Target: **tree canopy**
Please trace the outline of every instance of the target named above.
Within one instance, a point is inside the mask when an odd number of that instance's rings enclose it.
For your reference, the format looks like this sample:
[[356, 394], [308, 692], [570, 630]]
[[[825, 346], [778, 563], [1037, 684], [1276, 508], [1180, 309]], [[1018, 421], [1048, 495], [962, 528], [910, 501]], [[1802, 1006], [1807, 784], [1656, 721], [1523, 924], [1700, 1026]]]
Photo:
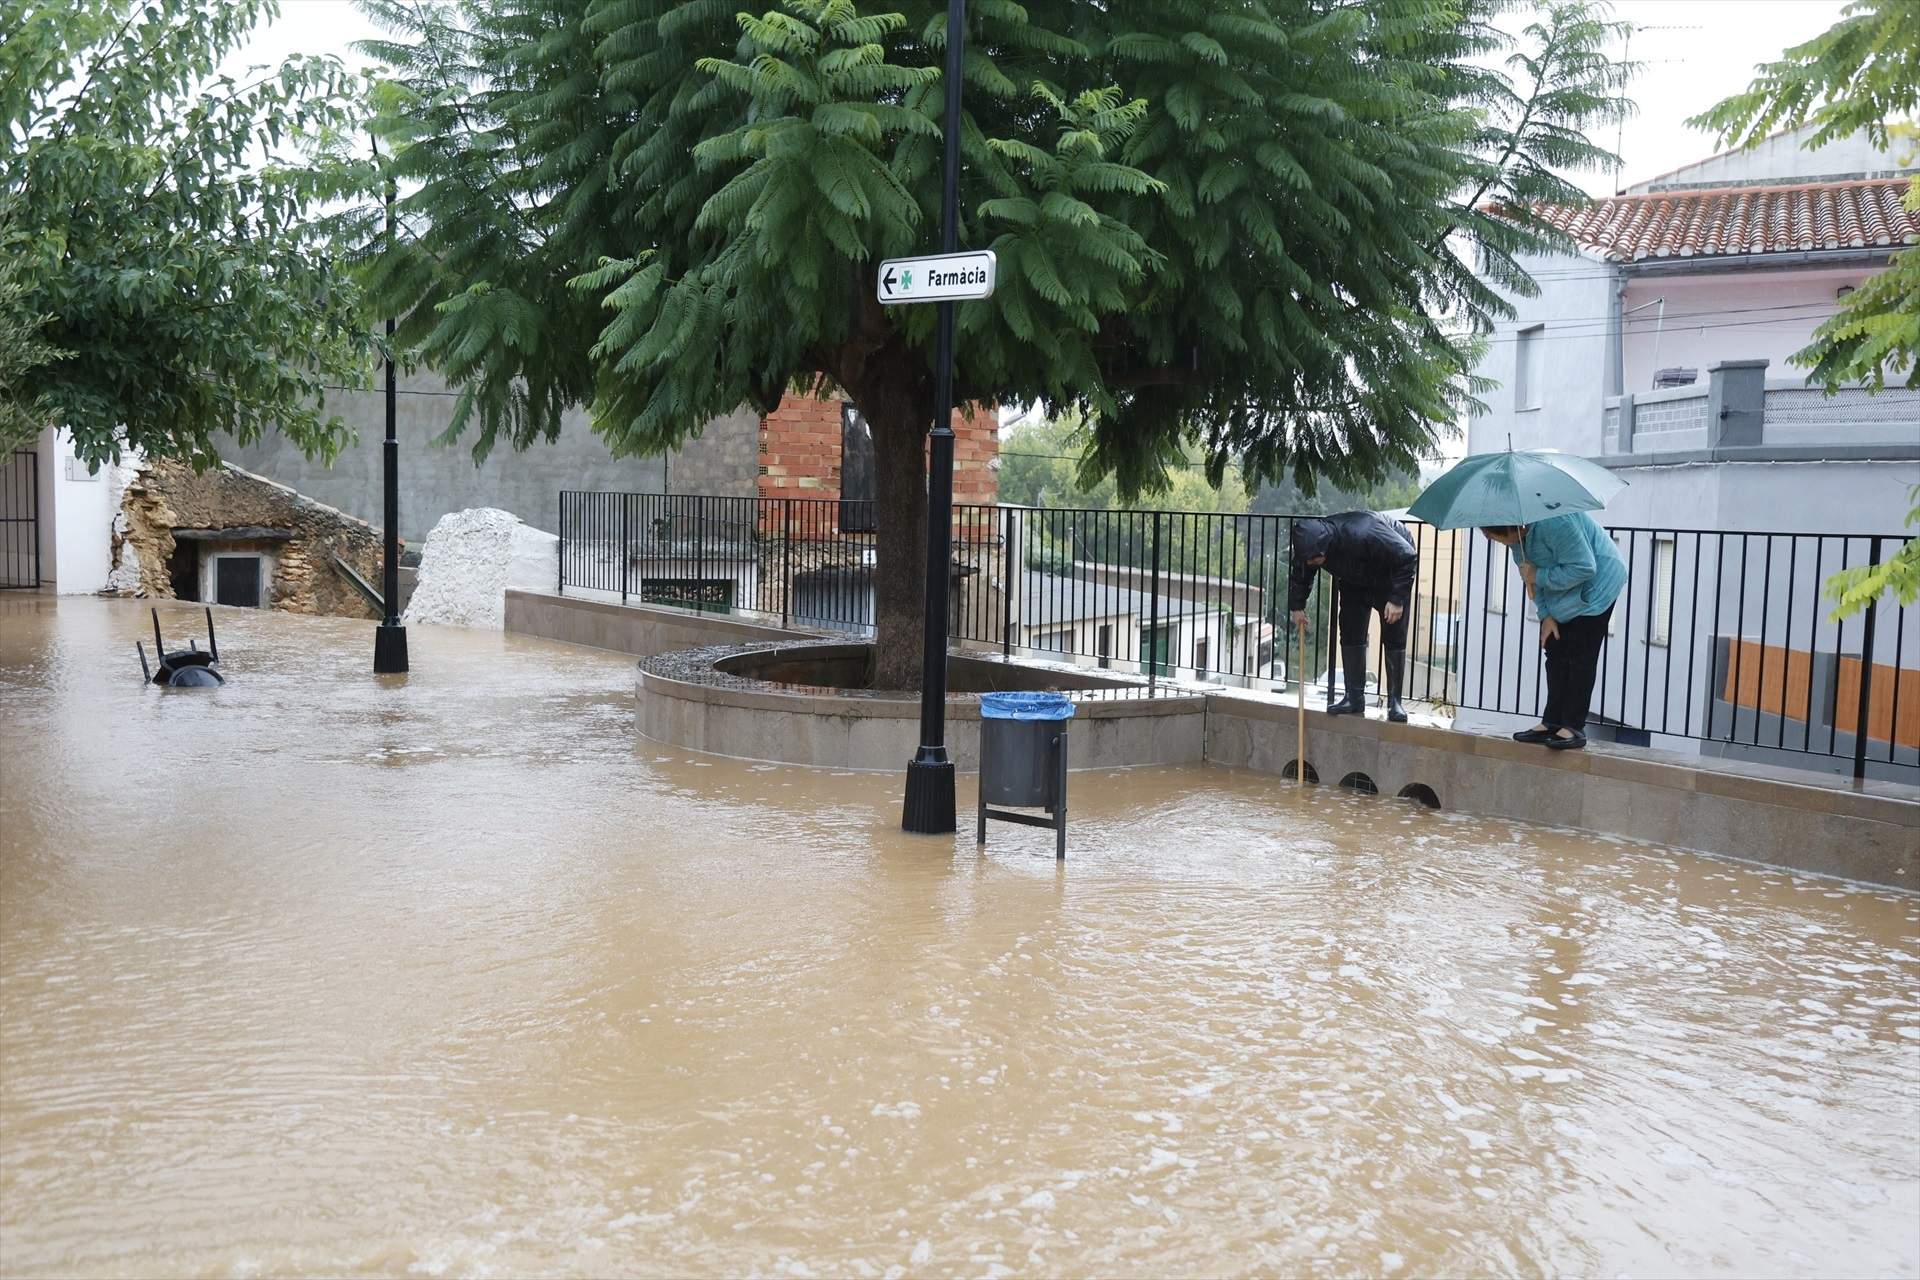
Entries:
[[126, 446], [203, 463], [215, 459], [222, 433], [244, 442], [278, 428], [311, 452], [331, 457], [347, 430], [323, 411], [325, 385], [364, 377], [372, 340], [348, 266], [329, 246], [317, 211], [345, 188], [354, 171], [288, 152], [302, 143], [324, 145], [356, 121], [362, 95], [335, 60], [302, 57], [242, 80], [216, 72], [256, 22], [278, 13], [273, 0], [103, 0], [73, 5], [0, 0], [0, 240], [10, 263], [0, 286], [5, 345], [34, 343], [0, 358], [0, 415], [17, 435], [51, 422], [70, 428], [80, 456], [101, 461]]
[[[1156, 0], [1152, 3], [974, 0], [966, 52], [961, 244], [1000, 255], [998, 293], [960, 308], [956, 380], [962, 402], [1036, 402], [1087, 422], [1093, 466], [1130, 494], [1165, 484], [1166, 468], [1197, 447], [1210, 472], [1356, 485], [1414, 468], [1471, 393], [1472, 335], [1506, 309], [1496, 286], [1527, 293], [1519, 255], [1565, 241], [1528, 213], [1531, 201], [1581, 199], [1561, 173], [1611, 161], [1589, 133], [1624, 110], [1624, 70], [1605, 53], [1618, 30], [1584, 0], [1558, 0], [1512, 38], [1493, 23], [1506, 0], [1382, 0], [1336, 7], [1313, 0]], [[586, 403], [616, 453], [660, 450], [742, 402], [769, 407], [788, 386], [825, 380], [853, 397], [875, 430], [881, 563], [876, 590], [883, 679], [918, 627], [924, 510], [922, 438], [931, 418], [933, 310], [876, 303], [876, 263], [937, 244], [945, 5], [937, 0], [792, 0], [748, 13], [734, 0], [364, 0], [393, 36], [367, 48], [393, 68], [376, 102], [403, 195], [399, 244], [384, 248], [368, 218], [369, 289], [401, 318], [400, 342], [462, 386], [454, 430], [477, 424], [477, 450], [552, 436], [566, 405]]]
[[[1910, 0], [1854, 0], [1833, 27], [1761, 67], [1749, 89], [1722, 102], [1690, 122], [1717, 130], [1724, 142], [1751, 147], [1777, 130], [1816, 125], [1807, 145], [1814, 146], [1862, 132], [1880, 147], [1902, 138], [1920, 147], [1913, 117], [1920, 106], [1920, 5]], [[1907, 386], [1920, 386], [1920, 252], [1908, 248], [1895, 254], [1889, 266], [1857, 288], [1793, 359], [1831, 392], [1855, 381], [1879, 390], [1889, 376], [1907, 375]], [[1907, 209], [1920, 209], [1920, 176], [1914, 178], [1905, 199]]]

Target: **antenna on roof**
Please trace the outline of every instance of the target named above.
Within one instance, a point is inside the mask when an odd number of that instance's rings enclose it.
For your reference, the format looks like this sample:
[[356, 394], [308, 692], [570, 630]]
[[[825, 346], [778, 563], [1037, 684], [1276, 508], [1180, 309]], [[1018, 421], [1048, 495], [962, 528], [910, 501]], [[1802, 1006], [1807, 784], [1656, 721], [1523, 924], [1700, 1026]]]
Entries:
[[[1672, 31], [1697, 31], [1703, 29], [1697, 25], [1640, 25], [1629, 22], [1625, 24], [1621, 61], [1622, 65], [1630, 64], [1630, 50], [1632, 38], [1637, 32]], [[1624, 194], [1624, 133], [1625, 115], [1617, 121], [1614, 175], [1615, 196]], [[1660, 62], [1684, 62], [1684, 59], [1667, 59]]]

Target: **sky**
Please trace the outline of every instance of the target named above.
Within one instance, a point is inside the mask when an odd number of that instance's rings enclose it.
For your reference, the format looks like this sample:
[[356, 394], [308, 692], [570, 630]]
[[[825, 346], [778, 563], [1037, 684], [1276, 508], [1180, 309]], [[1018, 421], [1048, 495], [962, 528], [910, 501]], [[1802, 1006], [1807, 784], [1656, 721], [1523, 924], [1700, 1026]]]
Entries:
[[[1653, 177], [1719, 152], [1714, 139], [1682, 122], [1749, 83], [1757, 63], [1777, 57], [1782, 50], [1819, 34], [1840, 16], [1844, 0], [1615, 0], [1615, 17], [1632, 24], [1636, 31], [1625, 53], [1645, 64], [1630, 92], [1640, 108], [1618, 136], [1626, 185]], [[257, 62], [276, 62], [293, 53], [334, 53], [359, 66], [365, 61], [350, 51], [352, 43], [377, 33], [371, 23], [350, 0], [284, 0], [281, 19], [257, 31], [251, 45], [234, 56], [233, 69]], [[1590, 193], [1603, 196], [1614, 191], [1614, 174], [1576, 175]]]

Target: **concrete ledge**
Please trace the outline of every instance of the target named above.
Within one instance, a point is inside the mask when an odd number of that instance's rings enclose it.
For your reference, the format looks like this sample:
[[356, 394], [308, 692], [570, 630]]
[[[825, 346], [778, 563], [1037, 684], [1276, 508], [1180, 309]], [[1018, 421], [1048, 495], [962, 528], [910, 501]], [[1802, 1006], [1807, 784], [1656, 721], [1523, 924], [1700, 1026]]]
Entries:
[[698, 612], [653, 605], [622, 604], [546, 593], [509, 589], [505, 594], [504, 631], [645, 657], [708, 645], [815, 639], [812, 634]]
[[[1920, 802], [1897, 796], [1711, 770], [1654, 753], [1594, 747], [1582, 752], [1557, 753], [1499, 738], [1308, 711], [1306, 762], [1322, 784], [1336, 785], [1352, 774], [1362, 774], [1384, 795], [1395, 796], [1415, 785], [1430, 788], [1445, 809], [1615, 835], [1814, 873], [1920, 891]], [[1278, 774], [1296, 757], [1296, 710], [1217, 694], [1208, 698], [1206, 756], [1211, 763]]]
[[[733, 758], [835, 769], [901, 771], [919, 745], [919, 700], [909, 696], [766, 686], [750, 688], [671, 677], [642, 663], [636, 674], [637, 732], [651, 740]], [[1206, 697], [1193, 694], [1155, 697], [1133, 696], [1131, 690], [1088, 690], [1071, 692], [1077, 707], [1070, 731], [1069, 765], [1076, 770], [1155, 764], [1201, 763], [1205, 748]], [[980, 705], [976, 695], [955, 695], [948, 698], [946, 743], [951, 757], [960, 770], [978, 769]]]

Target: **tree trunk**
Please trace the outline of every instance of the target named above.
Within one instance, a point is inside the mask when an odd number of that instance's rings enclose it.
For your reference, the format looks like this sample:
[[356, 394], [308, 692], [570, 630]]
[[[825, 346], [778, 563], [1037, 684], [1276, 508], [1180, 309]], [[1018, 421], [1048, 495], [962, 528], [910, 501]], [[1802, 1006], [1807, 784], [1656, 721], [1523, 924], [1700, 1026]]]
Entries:
[[877, 542], [873, 579], [876, 634], [874, 688], [915, 691], [920, 688], [924, 614], [927, 500], [925, 466], [927, 407], [915, 404], [909, 389], [905, 394], [875, 394], [872, 390], [855, 400], [873, 430], [876, 471], [875, 478]]

